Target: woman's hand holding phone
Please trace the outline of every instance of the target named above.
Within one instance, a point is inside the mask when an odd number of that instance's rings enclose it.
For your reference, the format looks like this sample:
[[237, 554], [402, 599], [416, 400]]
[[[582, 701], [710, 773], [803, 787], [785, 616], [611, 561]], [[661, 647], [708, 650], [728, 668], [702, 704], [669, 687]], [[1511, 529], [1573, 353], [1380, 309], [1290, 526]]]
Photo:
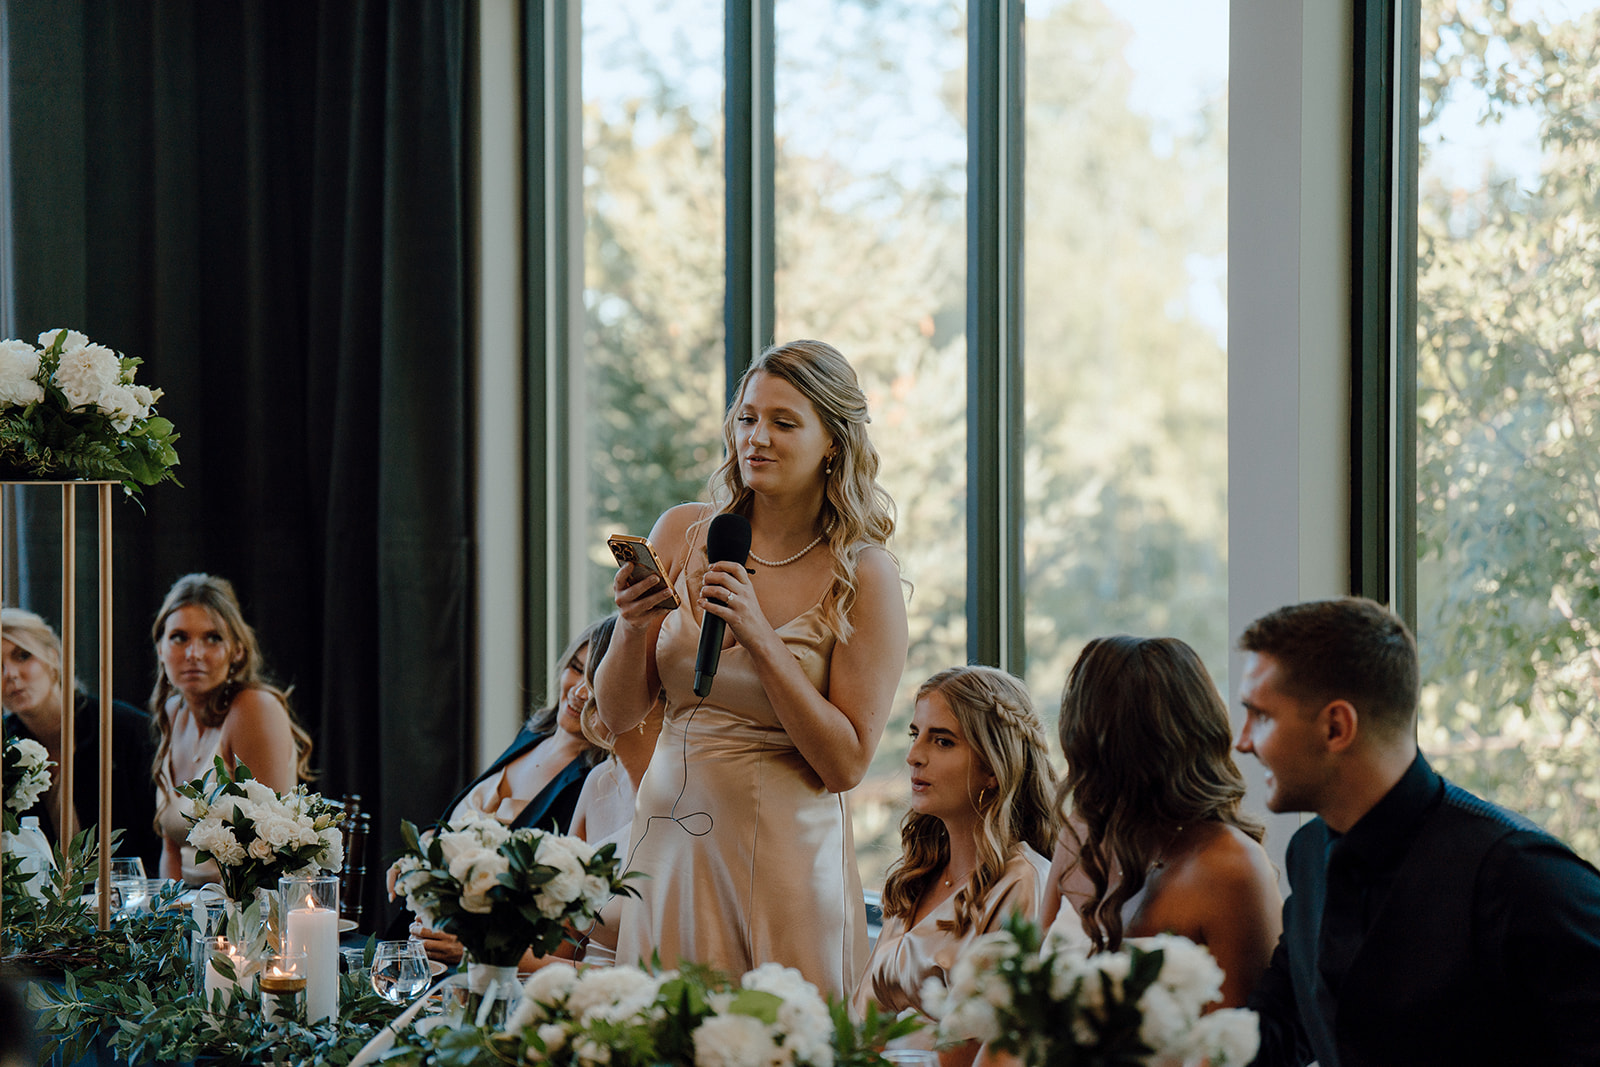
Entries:
[[666, 578], [665, 569], [649, 541], [644, 538], [621, 534], [608, 537], [608, 545], [620, 568], [613, 585], [614, 599], [618, 609], [619, 621], [631, 629], [643, 629], [649, 626], [658, 614], [663, 614], [680, 606], [678, 599]]

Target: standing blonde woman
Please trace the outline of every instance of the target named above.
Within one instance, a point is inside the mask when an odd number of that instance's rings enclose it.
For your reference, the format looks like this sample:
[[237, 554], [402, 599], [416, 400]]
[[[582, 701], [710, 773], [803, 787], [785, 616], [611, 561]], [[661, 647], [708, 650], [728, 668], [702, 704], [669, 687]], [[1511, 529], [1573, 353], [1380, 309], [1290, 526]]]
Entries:
[[169, 591], [151, 629], [159, 666], [149, 705], [159, 741], [151, 772], [157, 785], [157, 826], [164, 840], [160, 876], [199, 885], [217, 878], [215, 863], [195, 864], [194, 848], [186, 843], [188, 827], [176, 803], [175, 785], [202, 776], [219, 756], [230, 771], [245, 763], [258, 781], [281, 792], [308, 778], [311, 738], [292, 716], [286, 692], [265, 681], [257, 637], [244, 619], [231, 583], [221, 578], [196, 572], [179, 578]]
[[[884, 925], [851, 1006], [858, 1018], [872, 1002], [883, 1012], [923, 1011], [923, 991], [929, 979], [944, 982], [961, 951], [977, 937], [995, 931], [1012, 912], [1037, 921], [1050, 890], [1047, 858], [1055, 833], [1054, 800], [1055, 772], [1050, 768], [1045, 730], [1022, 680], [994, 668], [967, 665], [938, 673], [920, 686], [910, 729], [911, 745], [906, 758], [913, 797], [901, 828], [902, 854], [889, 871], [882, 897]], [[977, 1049], [973, 1044], [942, 1053], [945, 1065], [969, 1063]]]
[[[36, 740], [46, 748], [50, 760], [59, 768], [63, 763], [61, 713], [64, 696], [61, 640], [47, 622], [35, 613], [15, 608], [0, 610], [0, 662], [3, 666], [4, 735]], [[139, 856], [148, 871], [155, 871], [161, 844], [151, 825], [154, 809], [149, 770], [152, 749], [148, 716], [128, 703], [112, 701], [112, 825], [123, 833], [116, 850], [118, 856]], [[75, 685], [73, 801], [69, 809], [69, 835], [96, 825], [98, 809], [100, 702]], [[60, 814], [59, 773], [53, 769], [50, 789], [23, 816], [37, 816], [50, 841], [57, 841]]]
[[[599, 716], [614, 735], [636, 728], [665, 692], [665, 723], [640, 789], [630, 844], [629, 866], [650, 876], [635, 883], [642, 897], [624, 901], [617, 960], [697, 961], [737, 975], [769, 960], [792, 966], [825, 992], [845, 995], [854, 987], [866, 954], [866, 922], [846, 797], [866, 771], [884, 728], [905, 660], [908, 627], [898, 568], [886, 545], [893, 530], [892, 503], [876, 479], [880, 459], [867, 434], [867, 404], [852, 368], [834, 348], [818, 341], [796, 341], [763, 351], [743, 377], [724, 421], [725, 460], [712, 479], [711, 503], [676, 506], [661, 516], [650, 535], [667, 571], [666, 583], [631, 565], [619, 571], [613, 587], [620, 623], [596, 679]], [[748, 566], [706, 560], [709, 520], [727, 512], [748, 518], [752, 533]], [[697, 645], [707, 616], [727, 624], [720, 667], [705, 700], [692, 692]]]

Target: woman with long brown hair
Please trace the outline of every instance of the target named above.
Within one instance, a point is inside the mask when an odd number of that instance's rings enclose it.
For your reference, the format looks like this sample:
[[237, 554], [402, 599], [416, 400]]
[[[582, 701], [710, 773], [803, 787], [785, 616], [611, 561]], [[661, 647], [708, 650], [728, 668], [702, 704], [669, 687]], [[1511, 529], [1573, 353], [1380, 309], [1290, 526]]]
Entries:
[[[901, 825], [902, 853], [889, 872], [882, 896], [884, 924], [851, 1007], [859, 1017], [870, 1002], [886, 1013], [923, 1009], [922, 994], [929, 979], [943, 981], [964, 947], [983, 934], [994, 932], [1012, 912], [1037, 920], [1050, 886], [1046, 858], [1055, 836], [1053, 792], [1056, 776], [1049, 764], [1045, 732], [1022, 680], [991, 667], [966, 666], [947, 669], [927, 680], [918, 690], [907, 757], [912, 793], [910, 808]], [[970, 1062], [976, 1045], [945, 1052], [946, 1065]]]
[[283, 793], [309, 777], [310, 737], [290, 711], [288, 693], [267, 681], [255, 632], [244, 619], [237, 597], [229, 581], [200, 572], [181, 576], [170, 589], [153, 624], [152, 635], [158, 660], [157, 678], [148, 704], [158, 741], [151, 772], [157, 786], [156, 825], [164, 840], [160, 876], [199, 885], [217, 878], [215, 863], [198, 864], [186, 840], [189, 828], [176, 802], [175, 786], [206, 774], [219, 756], [231, 773], [242, 762], [260, 782]]
[[1069, 904], [1054, 929], [1069, 940], [1086, 938], [1097, 949], [1116, 949], [1128, 938], [1174, 932], [1206, 946], [1226, 974], [1220, 1006], [1241, 1006], [1267, 964], [1281, 928], [1281, 901], [1276, 875], [1261, 845], [1263, 826], [1239, 810], [1246, 784], [1231, 756], [1232, 736], [1226, 708], [1201, 660], [1191, 647], [1175, 638], [1138, 638], [1124, 635], [1091, 640], [1074, 664], [1063, 694], [1058, 730], [1067, 766], [1058, 797], [1066, 815], [1050, 873], [1060, 895], [1047, 904], [1046, 921], [1055, 918], [1062, 898]]

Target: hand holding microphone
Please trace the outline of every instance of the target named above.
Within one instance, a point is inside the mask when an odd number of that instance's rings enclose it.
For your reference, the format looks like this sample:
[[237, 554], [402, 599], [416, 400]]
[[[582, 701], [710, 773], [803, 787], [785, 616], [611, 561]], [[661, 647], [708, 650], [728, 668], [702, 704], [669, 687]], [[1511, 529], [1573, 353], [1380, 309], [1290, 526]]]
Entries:
[[[709, 563], [732, 562], [743, 568], [747, 559], [752, 538], [750, 523], [741, 515], [726, 513], [715, 516], [709, 524], [706, 547]], [[694, 693], [703, 698], [709, 695], [714, 677], [719, 664], [726, 627], [726, 621], [709, 611], [704, 614], [702, 630], [695, 663]]]

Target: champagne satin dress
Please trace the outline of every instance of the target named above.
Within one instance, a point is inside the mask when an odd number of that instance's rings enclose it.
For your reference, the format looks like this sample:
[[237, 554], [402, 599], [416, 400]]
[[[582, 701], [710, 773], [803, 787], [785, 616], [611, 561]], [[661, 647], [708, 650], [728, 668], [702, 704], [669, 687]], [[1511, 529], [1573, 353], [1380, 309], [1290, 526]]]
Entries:
[[[867, 952], [866, 921], [846, 795], [828, 792], [781, 726], [744, 648], [725, 648], [709, 697], [702, 702], [691, 692], [700, 625], [683, 574], [674, 585], [684, 606], [666, 616], [657, 641], [657, 665], [667, 700], [663, 727], [649, 767], [640, 784], [627, 866], [650, 876], [632, 881], [642, 896], [623, 903], [617, 950], [618, 962], [647, 962], [657, 949], [664, 967], [685, 960], [711, 965], [736, 977], [766, 961], [795, 967], [825, 994], [847, 995], [854, 989]], [[818, 692], [827, 695], [834, 636], [822, 623], [820, 602], [776, 630]]]
[[881, 1012], [896, 1014], [908, 1008], [923, 1014], [922, 987], [930, 977], [945, 982], [960, 953], [976, 938], [999, 929], [1010, 913], [1019, 912], [1028, 919], [1037, 920], [1049, 883], [1049, 861], [1026, 844], [1021, 844], [986, 897], [970, 929], [963, 935], [939, 927], [940, 921], [955, 921], [954, 893], [908, 928], [904, 915], [886, 919], [851, 1005], [853, 1017], [860, 1018], [869, 1002], [876, 1002]]

